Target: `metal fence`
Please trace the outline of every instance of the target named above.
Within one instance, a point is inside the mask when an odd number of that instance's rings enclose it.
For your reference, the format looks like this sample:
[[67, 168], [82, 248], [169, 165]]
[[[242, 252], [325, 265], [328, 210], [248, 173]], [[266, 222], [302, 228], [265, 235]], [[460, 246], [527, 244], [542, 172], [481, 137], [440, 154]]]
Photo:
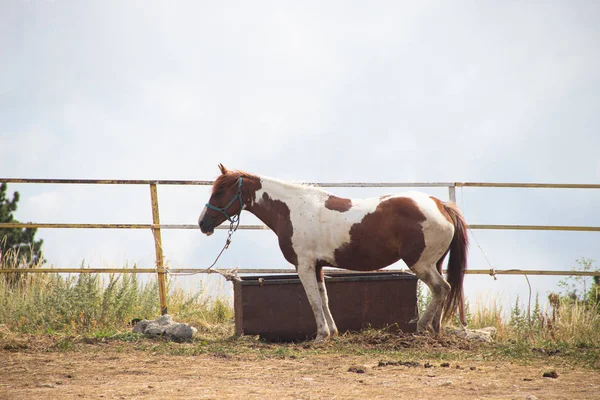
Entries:
[[[152, 214], [152, 224], [114, 224], [92, 223], [0, 223], [0, 228], [38, 228], [103, 229], [147, 229], [152, 231], [154, 240], [156, 259], [156, 268], [35, 268], [28, 269], [12, 268], [0, 269], [0, 273], [24, 272], [30, 273], [157, 273], [161, 311], [164, 315], [167, 311], [166, 273], [205, 273], [210, 271], [196, 268], [165, 268], [161, 235], [161, 229], [199, 229], [196, 224], [161, 224], [160, 220], [157, 185], [212, 186], [213, 181], [199, 180], [103, 180], [81, 179], [36, 179], [0, 178], [0, 182], [9, 183], [36, 184], [147, 185], [150, 190], [150, 202]], [[498, 183], [476, 182], [393, 182], [365, 183], [361, 182], [331, 183], [309, 183], [314, 186], [334, 188], [447, 188], [449, 200], [456, 202], [456, 187], [503, 188], [543, 188], [566, 189], [600, 189], [600, 184], [562, 184], [540, 183]], [[473, 224], [468, 227], [473, 230], [508, 230], [583, 231], [600, 231], [600, 226], [531, 225], [505, 225]], [[480, 269], [468, 269], [466, 274], [507, 275], [560, 275], [583, 276], [600, 276], [600, 272], [584, 271], [562, 271], [510, 269], [506, 270]], [[294, 269], [242, 269], [239, 273], [295, 273]], [[269, 230], [265, 225], [240, 225], [238, 229], [253, 230]], [[224, 225], [216, 229], [228, 229]], [[211, 271], [225, 271], [220, 268]]]

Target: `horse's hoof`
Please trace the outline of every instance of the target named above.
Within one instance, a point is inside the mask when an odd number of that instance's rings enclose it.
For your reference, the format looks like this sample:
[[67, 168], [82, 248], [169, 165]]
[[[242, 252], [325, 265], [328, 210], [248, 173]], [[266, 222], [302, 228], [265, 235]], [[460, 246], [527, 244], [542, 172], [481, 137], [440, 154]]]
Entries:
[[314, 341], [315, 344], [320, 344], [325, 342], [329, 337], [328, 335], [317, 335], [317, 336]]
[[426, 335], [433, 333], [433, 329], [432, 329], [431, 325], [426, 325], [428, 326], [423, 325], [419, 327], [417, 327], [417, 334]]

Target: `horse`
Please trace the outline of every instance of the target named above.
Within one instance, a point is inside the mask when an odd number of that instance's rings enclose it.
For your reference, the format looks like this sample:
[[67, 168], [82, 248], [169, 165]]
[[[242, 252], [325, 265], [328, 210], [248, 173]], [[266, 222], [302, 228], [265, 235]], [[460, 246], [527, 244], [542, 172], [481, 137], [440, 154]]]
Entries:
[[[417, 322], [417, 332], [429, 331], [440, 334], [440, 326], [451, 318], [462, 301], [462, 289], [467, 260], [468, 240], [466, 221], [455, 203], [445, 202], [421, 192], [409, 192], [372, 198], [352, 199], [338, 197], [314, 186], [290, 183], [237, 170], [228, 170], [224, 165], [218, 164], [221, 174], [213, 183], [211, 195], [198, 220], [201, 232], [210, 237], [216, 227], [226, 221], [235, 224], [243, 209], [251, 212], [276, 234], [282, 254], [295, 268], [305, 291], [316, 321], [317, 329], [315, 342], [319, 343], [339, 333], [329, 308], [327, 292], [324, 280], [323, 267], [327, 266], [356, 271], [372, 271], [386, 267], [402, 259], [414, 274], [429, 287], [432, 295], [431, 302]], [[446, 281], [442, 275], [442, 263], [449, 252]]]

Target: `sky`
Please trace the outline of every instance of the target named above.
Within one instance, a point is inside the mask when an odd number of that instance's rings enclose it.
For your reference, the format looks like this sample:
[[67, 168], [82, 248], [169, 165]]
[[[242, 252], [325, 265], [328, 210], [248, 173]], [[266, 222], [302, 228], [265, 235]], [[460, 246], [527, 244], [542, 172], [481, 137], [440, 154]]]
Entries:
[[[144, 179], [211, 180], [218, 176], [217, 165], [297, 182], [510, 182], [597, 183], [600, 179], [600, 134], [600, 3], [588, 1], [501, 2], [377, 1], [234, 2], [182, 1], [5, 1], [0, 2], [0, 177], [11, 178]], [[150, 193], [147, 186], [106, 186], [9, 184], [9, 191], [19, 190], [22, 199], [16, 215], [22, 222], [151, 223]], [[470, 224], [600, 225], [600, 191], [594, 190], [458, 188], [457, 201]], [[470, 268], [567, 270], [581, 257], [600, 260], [597, 232], [489, 231], [471, 231]], [[154, 245], [149, 231], [39, 229], [46, 260], [55, 267], [154, 265]], [[219, 268], [291, 268], [280, 253], [274, 233], [268, 231], [237, 231], [232, 245], [220, 261]], [[204, 268], [211, 263], [225, 241], [225, 230], [207, 238], [197, 230], [163, 231], [163, 248], [172, 268]], [[209, 188], [161, 186], [158, 191], [162, 224], [194, 224], [209, 196]], [[527, 297], [527, 283], [523, 277], [466, 276], [465, 283], [468, 298]], [[405, 190], [401, 188], [365, 189], [331, 188], [329, 192], [346, 197], [369, 197]], [[219, 278], [181, 277], [176, 281], [193, 288], [203, 285], [230, 293], [230, 287]], [[530, 277], [533, 290], [544, 298], [561, 277]], [[447, 200], [447, 190], [424, 188], [426, 192]], [[258, 222], [247, 212], [242, 215], [242, 223]]]

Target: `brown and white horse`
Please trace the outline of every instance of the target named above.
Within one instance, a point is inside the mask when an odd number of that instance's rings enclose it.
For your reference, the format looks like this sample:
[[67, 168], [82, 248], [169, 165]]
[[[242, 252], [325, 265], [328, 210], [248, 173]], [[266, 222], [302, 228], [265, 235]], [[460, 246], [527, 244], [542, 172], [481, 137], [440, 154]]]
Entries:
[[[419, 192], [410, 192], [376, 198], [350, 199], [337, 197], [316, 187], [289, 183], [240, 171], [231, 171], [220, 164], [221, 175], [215, 180], [209, 201], [199, 217], [200, 230], [210, 236], [216, 227], [226, 220], [233, 222], [243, 209], [250, 211], [270, 228], [278, 236], [280, 248], [286, 260], [295, 266], [316, 319], [317, 331], [316, 341], [319, 342], [338, 332], [329, 308], [322, 267], [329, 266], [358, 271], [368, 271], [381, 269], [401, 259], [430, 288], [432, 300], [417, 324], [418, 331], [431, 330], [439, 334], [442, 317], [445, 321], [454, 314], [460, 301], [467, 256], [468, 239], [466, 223], [456, 205]], [[450, 252], [447, 281], [441, 276], [443, 259]]]

